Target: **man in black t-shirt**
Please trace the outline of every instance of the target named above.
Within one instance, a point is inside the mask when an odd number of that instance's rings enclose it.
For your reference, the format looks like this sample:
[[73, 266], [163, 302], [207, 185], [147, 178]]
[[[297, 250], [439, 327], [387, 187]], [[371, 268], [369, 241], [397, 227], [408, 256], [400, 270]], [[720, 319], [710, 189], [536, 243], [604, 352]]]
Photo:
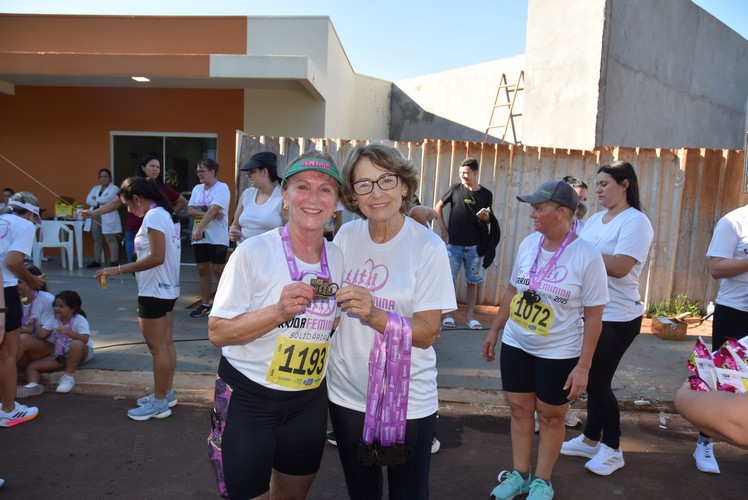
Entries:
[[[467, 287], [466, 297], [467, 307], [467, 324], [472, 329], [481, 329], [482, 325], [473, 318], [478, 286], [485, 279], [482, 264], [482, 258], [478, 256], [478, 248], [480, 225], [489, 223], [492, 203], [492, 193], [478, 183], [478, 162], [473, 158], [467, 158], [461, 162], [459, 170], [460, 183], [452, 185], [437, 203], [435, 208], [443, 239], [447, 245], [453, 280], [456, 282], [460, 269], [464, 264]], [[451, 203], [451, 209], [448, 227], [443, 216], [443, 207]], [[442, 321], [444, 327], [455, 327], [454, 319], [447, 315]]]

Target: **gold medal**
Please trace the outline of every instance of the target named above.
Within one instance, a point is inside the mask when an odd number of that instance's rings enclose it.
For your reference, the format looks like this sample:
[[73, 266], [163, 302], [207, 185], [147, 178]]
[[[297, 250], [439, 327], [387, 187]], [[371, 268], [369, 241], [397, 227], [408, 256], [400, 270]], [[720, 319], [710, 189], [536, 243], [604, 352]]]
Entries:
[[310, 280], [310, 285], [314, 288], [315, 292], [315, 300], [327, 300], [331, 297], [333, 297], [339, 288], [339, 285], [333, 282], [319, 278], [314, 278]]

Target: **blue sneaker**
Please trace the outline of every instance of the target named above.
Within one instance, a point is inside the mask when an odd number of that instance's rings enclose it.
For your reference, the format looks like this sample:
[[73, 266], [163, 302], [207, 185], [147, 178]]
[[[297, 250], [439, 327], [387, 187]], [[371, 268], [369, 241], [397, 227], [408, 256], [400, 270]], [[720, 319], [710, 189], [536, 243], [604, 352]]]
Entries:
[[166, 399], [160, 400], [155, 400], [154, 400], [136, 408], [128, 410], [128, 417], [134, 420], [141, 421], [147, 420], [151, 418], [159, 418], [157, 419], [165, 418], [171, 415], [171, 409], [170, 409]]
[[[171, 408], [177, 405], [178, 401], [175, 396], [173, 389], [169, 389], [166, 395], [166, 399], [169, 407]], [[140, 398], [136, 401], [137, 405], [141, 407], [155, 400], [155, 396], [153, 393], [146, 396]]]
[[515, 470], [510, 473], [509, 471], [503, 471], [498, 475], [499, 485], [493, 489], [490, 496], [491, 500], [510, 500], [521, 494], [528, 493], [532, 479], [528, 472], [528, 479], [523, 479], [521, 475], [518, 471]]
[[554, 491], [551, 485], [545, 481], [539, 478], [534, 479], [529, 486], [529, 494], [527, 498], [529, 500], [548, 500], [552, 499], [554, 495]]

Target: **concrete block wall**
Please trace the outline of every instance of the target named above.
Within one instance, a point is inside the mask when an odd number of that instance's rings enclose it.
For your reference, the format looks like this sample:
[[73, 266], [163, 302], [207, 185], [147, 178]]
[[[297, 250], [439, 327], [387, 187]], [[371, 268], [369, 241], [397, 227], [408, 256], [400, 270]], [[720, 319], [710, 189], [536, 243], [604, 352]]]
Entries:
[[524, 114], [524, 144], [585, 149], [607, 146], [676, 148], [681, 147], [743, 149], [747, 98], [748, 94], [748, 41], [689, 0], [529, 0], [526, 52], [526, 71], [527, 87]]

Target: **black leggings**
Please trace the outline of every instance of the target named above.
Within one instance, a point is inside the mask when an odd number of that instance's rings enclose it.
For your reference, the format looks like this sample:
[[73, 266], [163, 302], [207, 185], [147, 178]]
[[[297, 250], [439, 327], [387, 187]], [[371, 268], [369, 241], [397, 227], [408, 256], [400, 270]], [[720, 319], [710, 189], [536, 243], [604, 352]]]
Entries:
[[[356, 457], [356, 450], [362, 435], [365, 413], [346, 408], [329, 402], [329, 412], [337, 443], [337, 447], [344, 473], [349, 497], [353, 500], [380, 500], [383, 495], [383, 481], [382, 466], [374, 465], [363, 465]], [[414, 448], [414, 456], [404, 464], [387, 468], [389, 499], [394, 500], [427, 500], [429, 496], [429, 476], [431, 453], [431, 446], [434, 436], [436, 413], [420, 419], [407, 420], [405, 446]]]
[[620, 412], [617, 400], [611, 387], [613, 378], [621, 359], [640, 331], [642, 320], [642, 316], [627, 322], [616, 322], [604, 321], [602, 325], [602, 332], [595, 351], [589, 374], [587, 410], [587, 419], [584, 431], [584, 435], [591, 440], [600, 441], [602, 435], [602, 442], [613, 449], [618, 449], [620, 445]]

